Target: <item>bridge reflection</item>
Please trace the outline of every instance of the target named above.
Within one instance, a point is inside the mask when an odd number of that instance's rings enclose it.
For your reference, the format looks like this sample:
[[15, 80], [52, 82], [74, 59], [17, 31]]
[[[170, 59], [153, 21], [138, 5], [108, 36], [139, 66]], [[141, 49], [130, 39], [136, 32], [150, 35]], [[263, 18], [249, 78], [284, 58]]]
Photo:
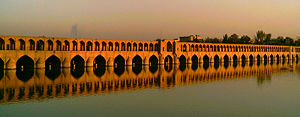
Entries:
[[218, 63], [188, 64], [184, 64], [165, 66], [159, 66], [155, 64], [148, 66], [144, 66], [137, 64], [132, 67], [126, 67], [122, 65], [111, 67], [101, 67], [103, 66], [83, 68], [73, 70], [67, 69], [59, 69], [52, 70], [36, 69], [28, 71], [22, 71], [18, 72], [14, 70], [1, 70], [0, 75], [0, 103], [15, 102], [19, 101], [47, 99], [47, 98], [60, 97], [64, 97], [86, 95], [106, 93], [117, 91], [130, 90], [135, 90], [151, 88], [171, 88], [175, 86], [187, 85], [197, 83], [208, 83], [212, 82], [245, 78], [257, 77], [258, 86], [260, 85], [266, 80], [271, 80], [272, 73], [276, 73], [289, 72], [289, 70], [294, 70], [299, 68], [298, 63], [294, 68], [290, 69], [288, 64], [277, 63], [259, 64], [238, 62], [228, 63]]

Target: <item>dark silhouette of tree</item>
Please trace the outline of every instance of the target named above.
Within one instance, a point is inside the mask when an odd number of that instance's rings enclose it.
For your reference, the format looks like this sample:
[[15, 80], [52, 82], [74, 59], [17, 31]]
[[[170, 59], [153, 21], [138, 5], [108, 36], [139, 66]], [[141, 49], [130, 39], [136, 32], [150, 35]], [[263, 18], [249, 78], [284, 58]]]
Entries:
[[223, 37], [222, 43], [229, 43], [228, 39], [228, 35], [226, 33]]
[[251, 38], [249, 36], [245, 35], [243, 35], [240, 40], [240, 43], [243, 44], [250, 44], [251, 42]]
[[265, 32], [261, 30], [260, 30], [258, 31], [257, 32], [255, 38], [255, 43], [258, 44], [263, 44], [264, 40], [265, 40], [266, 36]]
[[228, 39], [229, 43], [236, 43], [234, 44], [239, 43], [239, 36], [236, 34], [232, 34]]

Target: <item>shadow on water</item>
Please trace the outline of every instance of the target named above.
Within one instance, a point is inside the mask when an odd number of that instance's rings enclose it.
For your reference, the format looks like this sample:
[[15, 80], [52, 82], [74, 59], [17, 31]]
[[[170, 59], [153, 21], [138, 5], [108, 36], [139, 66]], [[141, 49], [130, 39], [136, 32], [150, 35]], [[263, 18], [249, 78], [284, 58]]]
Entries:
[[197, 70], [198, 68], [198, 63], [192, 63], [191, 67], [193, 70]]
[[183, 71], [186, 69], [186, 63], [181, 63], [179, 64], [179, 68], [182, 72]]
[[106, 67], [104, 66], [99, 66], [97, 67], [93, 67], [93, 71], [96, 76], [100, 77], [104, 75], [106, 71]]

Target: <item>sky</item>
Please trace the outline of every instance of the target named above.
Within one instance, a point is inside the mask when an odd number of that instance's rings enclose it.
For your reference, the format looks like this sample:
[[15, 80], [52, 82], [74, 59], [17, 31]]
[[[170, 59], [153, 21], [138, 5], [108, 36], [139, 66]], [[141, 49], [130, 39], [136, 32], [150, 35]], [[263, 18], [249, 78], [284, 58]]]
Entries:
[[83, 38], [118, 39], [123, 40], [154, 40], [158, 38], [174, 39], [180, 36], [185, 36], [195, 34], [204, 37], [221, 37], [225, 34], [231, 34], [236, 33], [240, 35], [250, 35], [252, 38], [257, 30], [262, 30], [268, 33], [272, 33], [273, 37], [282, 36], [288, 36], [293, 37], [300, 36], [300, 0], [0, 0], [0, 35], [38, 36], [65, 37], [71, 37], [71, 27], [77, 23], [78, 37]]

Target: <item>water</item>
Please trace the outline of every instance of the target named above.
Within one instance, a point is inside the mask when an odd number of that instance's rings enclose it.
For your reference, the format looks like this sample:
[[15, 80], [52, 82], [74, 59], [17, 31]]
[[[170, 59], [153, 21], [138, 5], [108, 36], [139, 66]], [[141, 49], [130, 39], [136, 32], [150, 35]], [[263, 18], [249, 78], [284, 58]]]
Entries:
[[45, 70], [39, 69], [32, 71], [26, 71], [26, 73], [18, 73], [12, 70], [1, 72], [0, 89], [0, 117], [11, 116], [163, 116], [252, 116], [259, 116], [263, 117], [268, 116], [300, 116], [300, 65], [295, 63], [292, 69], [288, 64], [259, 64], [237, 63], [218, 65], [206, 63], [198, 65], [185, 65], [163, 66], [139, 67], [133, 68], [129, 67], [116, 69], [110, 68], [98, 71], [93, 71], [93, 68], [81, 69], [71, 72], [71, 69], [63, 69], [45, 73]]

